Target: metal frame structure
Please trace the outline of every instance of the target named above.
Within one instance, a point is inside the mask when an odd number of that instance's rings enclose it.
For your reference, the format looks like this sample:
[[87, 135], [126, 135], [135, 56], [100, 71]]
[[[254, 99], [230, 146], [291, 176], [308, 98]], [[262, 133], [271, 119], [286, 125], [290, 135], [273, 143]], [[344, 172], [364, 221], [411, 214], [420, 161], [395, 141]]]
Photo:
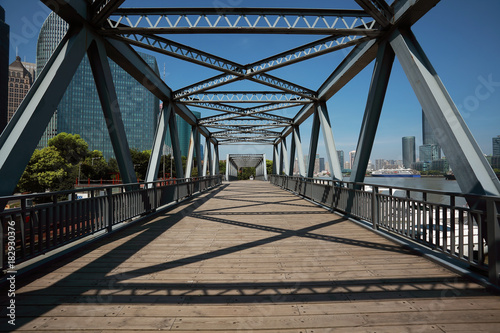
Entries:
[[[174, 156], [179, 177], [190, 176], [194, 156], [201, 166], [200, 135], [206, 139], [206, 151], [202, 174], [217, 173], [219, 145], [244, 143], [273, 145], [273, 158], [276, 162], [275, 172], [291, 175], [297, 157], [300, 176], [311, 176], [312, 170], [305, 170], [299, 126], [311, 115], [314, 119], [309, 157], [315, 155], [320, 129], [323, 134], [333, 179], [341, 179], [341, 173], [326, 102], [373, 60], [375, 65], [352, 174], [352, 181], [362, 180], [378, 123], [394, 58], [398, 58], [432, 126], [439, 131], [438, 142], [448, 158], [463, 192], [481, 195], [500, 195], [500, 185], [446, 90], [411, 30], [411, 26], [436, 5], [440, 0], [395, 0], [389, 5], [386, 0], [353, 0], [353, 9], [217, 8], [128, 8], [124, 0], [40, 0], [69, 23], [69, 31], [55, 51], [13, 118], [0, 137], [0, 195], [10, 195], [74, 73], [85, 52], [89, 56], [110, 136], [123, 178], [128, 182], [135, 182], [128, 146], [109, 69], [108, 58], [114, 61], [167, 105], [161, 115], [147, 177], [148, 182], [155, 180], [166, 128], [171, 128]], [[295, 34], [315, 36], [319, 39], [248, 64], [243, 64], [168, 39], [165, 35], [186, 34]], [[218, 71], [216, 75], [174, 91], [141, 59], [133, 47], [140, 47]], [[350, 50], [343, 60], [317, 90], [271, 75], [271, 71], [341, 50]], [[173, 117], [177, 113], [193, 127], [187, 170], [183, 170]], [[262, 85], [267, 90], [235, 91], [226, 89], [230, 83], [245, 80]], [[192, 106], [216, 111], [218, 115], [197, 119], [190, 110]], [[278, 110], [287, 110], [300, 109], [292, 118], [277, 114]], [[291, 135], [290, 146], [287, 153], [285, 140]]]
[[228, 181], [237, 180], [240, 168], [247, 167], [254, 167], [256, 172], [255, 176], [257, 180], [263, 180], [267, 182], [268, 178], [266, 160], [266, 154], [228, 154], [226, 160], [226, 180]]

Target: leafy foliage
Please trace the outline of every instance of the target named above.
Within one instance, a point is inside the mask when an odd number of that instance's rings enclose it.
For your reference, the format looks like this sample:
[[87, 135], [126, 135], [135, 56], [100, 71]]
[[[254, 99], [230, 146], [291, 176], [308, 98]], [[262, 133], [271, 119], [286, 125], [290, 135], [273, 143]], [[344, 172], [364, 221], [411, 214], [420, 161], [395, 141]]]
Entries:
[[88, 153], [88, 144], [77, 134], [69, 134], [64, 132], [59, 134], [53, 138], [49, 140], [48, 145], [57, 149], [63, 158], [70, 164], [75, 165], [82, 161], [87, 157]]
[[64, 159], [59, 151], [54, 147], [48, 147], [41, 150], [35, 150], [35, 151], [18, 184], [19, 189], [23, 192], [43, 192], [47, 189], [54, 191], [68, 189], [72, 188], [73, 179], [68, 181], [69, 177], [75, 174], [75, 168]]

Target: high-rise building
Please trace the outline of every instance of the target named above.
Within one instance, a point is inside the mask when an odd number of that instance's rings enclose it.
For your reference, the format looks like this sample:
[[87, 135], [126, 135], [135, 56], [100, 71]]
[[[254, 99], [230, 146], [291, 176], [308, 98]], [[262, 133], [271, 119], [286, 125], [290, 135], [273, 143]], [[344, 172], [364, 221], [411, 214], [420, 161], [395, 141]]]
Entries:
[[349, 164], [351, 169], [353, 168], [354, 164], [355, 157], [356, 153], [356, 151], [350, 151], [349, 154]]
[[23, 61], [21, 63], [30, 74], [32, 76], [33, 82], [35, 81], [36, 77], [36, 63], [31, 63]]
[[422, 162], [431, 162], [435, 160], [440, 160], [441, 156], [440, 151], [441, 151], [440, 146], [433, 144], [425, 144], [419, 147], [419, 160]]
[[337, 150], [338, 157], [341, 167], [344, 168], [344, 164], [345, 160], [344, 151], [342, 150]]
[[[181, 156], [186, 156], [187, 158], [188, 153], [192, 127], [183, 119], [178, 115], [176, 115], [176, 123], [179, 141], [179, 144], [181, 152]], [[170, 135], [170, 131], [168, 129], [165, 138], [165, 144], [170, 147], [172, 146]], [[196, 111], [191, 111], [198, 119], [201, 118], [201, 113]]]
[[0, 134], [7, 124], [8, 120], [8, 97], [9, 63], [9, 34], [10, 28], [5, 22], [5, 11], [0, 5]]
[[415, 137], [413, 136], [402, 137], [402, 148], [403, 162], [403, 166], [406, 168], [411, 168], [412, 164], [416, 161], [415, 144]]
[[[80, 135], [89, 145], [89, 149], [102, 151], [105, 158], [108, 159], [114, 155], [103, 113], [95, 85], [88, 57], [85, 56], [78, 68], [59, 104], [56, 111], [39, 144], [40, 148], [46, 146], [50, 138], [59, 133], [64, 132]], [[111, 70], [126, 134], [130, 148], [137, 149], [141, 151], [151, 149], [159, 110], [159, 100], [113, 61], [109, 60]], [[40, 73], [53, 52], [68, 29], [67, 23], [55, 14], [51, 13], [42, 26], [37, 43], [37, 73]], [[159, 74], [158, 66], [154, 57], [143, 53], [138, 53], [154, 71]]]
[[375, 162], [375, 170], [379, 170], [384, 169], [387, 164], [387, 161], [384, 159], [376, 159]]
[[500, 156], [500, 134], [499, 136], [492, 138], [493, 152], [493, 156]]
[[8, 99], [8, 116], [7, 120], [10, 121], [10, 120], [24, 98], [28, 92], [33, 82], [33, 79], [30, 73], [23, 65], [19, 56], [17, 56], [15, 61], [9, 65], [9, 76]]
[[441, 160], [441, 149], [435, 136], [434, 130], [422, 110], [422, 129], [423, 145], [419, 147], [419, 160], [425, 162], [430, 162], [436, 160]]
[[321, 172], [326, 170], [325, 165], [325, 159], [320, 157], [319, 159], [318, 157], [319, 165], [319, 171], [317, 172]]

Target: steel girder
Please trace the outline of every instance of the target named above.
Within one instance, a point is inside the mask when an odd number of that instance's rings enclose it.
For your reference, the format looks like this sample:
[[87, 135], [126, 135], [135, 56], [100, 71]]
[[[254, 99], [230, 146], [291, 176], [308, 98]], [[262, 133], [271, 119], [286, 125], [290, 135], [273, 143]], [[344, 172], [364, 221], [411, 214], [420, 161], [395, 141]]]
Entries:
[[136, 183], [137, 180], [132, 159], [118, 102], [118, 98], [116, 92], [104, 44], [102, 38], [97, 38], [87, 51], [90, 64], [98, 94], [101, 104], [112, 145], [123, 182], [126, 184]]
[[[285, 139], [317, 109], [318, 120], [324, 134], [332, 167], [336, 168], [333, 136], [325, 103], [376, 57], [380, 45], [389, 39], [410, 79], [415, 84], [422, 78], [428, 80], [426, 72], [432, 73], [428, 61], [422, 66], [410, 62], [425, 57], [417, 44], [399, 31], [406, 31], [440, 0], [395, 0], [390, 7], [384, 0], [354, 0], [362, 10], [268, 9], [222, 8], [182, 9], [119, 9], [124, 0], [41, 0], [69, 23], [71, 31], [86, 30], [91, 38], [102, 40], [109, 57], [142, 83], [165, 103], [174, 100], [173, 110], [192, 126], [198, 126], [199, 131], [218, 149], [217, 136], [224, 136], [224, 143], [248, 142], [282, 144], [281, 158], [286, 154]], [[256, 33], [327, 34], [327, 37], [249, 64], [244, 65], [168, 40], [158, 34], [163, 33]], [[220, 71], [220, 74], [173, 92], [139, 57], [130, 45], [143, 47]], [[347, 47], [353, 47], [350, 52], [319, 89], [315, 90], [270, 75], [266, 72]], [[478, 164], [481, 170], [462, 187], [464, 192], [482, 188], [488, 193], [498, 193], [498, 183], [495, 179], [488, 181], [490, 174], [469, 134], [461, 129], [450, 125], [448, 130], [462, 146], [458, 147], [452, 142], [443, 142], [443, 149], [453, 152], [457, 150], [460, 156], [466, 156], [466, 166], [474, 169]], [[18, 119], [0, 136], [0, 175], [4, 180], [9, 173], [1, 168], [12, 162], [16, 168], [25, 165], [29, 158], [12, 158], [12, 149], [20, 142], [31, 144], [35, 139], [25, 141], [27, 128], [34, 129], [30, 121], [23, 129]], [[239, 80], [250, 80], [277, 90], [267, 95], [262, 92], [214, 92], [212, 88], [217, 88]], [[275, 106], [274, 111], [287, 103], [291, 106], [304, 105], [292, 119], [272, 114], [262, 106], [255, 108], [238, 108], [227, 104], [242, 103], [264, 103]], [[197, 120], [189, 109], [193, 105], [219, 110], [223, 114]], [[42, 99], [49, 99], [44, 95], [56, 86], [47, 80], [42, 84], [35, 83], [33, 94]], [[67, 62], [77, 53], [70, 52], [52, 67], [53, 71], [72, 68]], [[448, 109], [440, 104], [445, 98], [435, 98], [439, 107], [432, 110], [438, 121]], [[432, 94], [415, 89], [423, 106], [430, 104]], [[430, 87], [438, 86], [438, 94], [445, 89], [439, 81], [423, 81]], [[49, 113], [47, 106], [38, 105], [44, 112], [32, 114], [34, 120]], [[72, 72], [68, 69], [66, 77], [60, 73], [49, 74], [63, 78], [62, 82], [69, 80]], [[290, 172], [289, 158], [285, 158], [280, 166]], [[25, 106], [15, 119], [25, 117], [30, 113]], [[241, 134], [250, 130], [256, 131], [252, 138]], [[261, 132], [282, 127], [279, 138], [274, 131]], [[31, 97], [22, 103], [34, 103], [35, 99]], [[168, 123], [176, 129], [171, 116]], [[177, 155], [176, 168], [182, 172], [177, 163], [181, 161]], [[339, 177], [339, 170], [334, 170], [334, 177]], [[224, 129], [226, 134], [213, 135]], [[50, 97], [53, 104], [58, 94]], [[38, 130], [31, 133], [33, 137], [37, 136]], [[273, 138], [264, 138], [270, 132]], [[463, 123], [457, 117], [457, 121], [462, 127]], [[208, 128], [217, 130], [212, 133]]]
[[0, 196], [12, 195], [21, 176], [62, 97], [84, 55], [93, 39], [85, 28], [77, 29], [70, 28], [66, 35], [55, 50], [16, 112], [0, 136]]
[[368, 164], [376, 133], [390, 75], [394, 59], [394, 53], [387, 41], [379, 45], [378, 53], [374, 68], [364, 115], [359, 136], [354, 162], [352, 167], [350, 180], [353, 182], [363, 182]]
[[251, 8], [232, 8], [228, 9], [211, 7], [213, 8], [147, 8], [126, 8], [115, 11], [104, 26], [104, 33], [113, 34], [147, 33], [152, 34], [215, 33], [293, 34], [338, 35], [363, 35], [376, 36], [380, 34], [379, 30], [374, 28], [375, 20], [369, 14], [362, 10], [297, 9]]

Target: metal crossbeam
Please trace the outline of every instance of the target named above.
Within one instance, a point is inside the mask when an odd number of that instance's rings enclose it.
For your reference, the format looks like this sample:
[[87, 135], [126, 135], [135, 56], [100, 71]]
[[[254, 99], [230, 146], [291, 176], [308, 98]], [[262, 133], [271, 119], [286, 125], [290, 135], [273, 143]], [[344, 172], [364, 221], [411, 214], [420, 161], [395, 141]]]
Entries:
[[280, 103], [284, 102], [305, 103], [310, 103], [312, 100], [296, 94], [266, 91], [258, 91], [254, 92], [248, 91], [237, 92], [231, 91], [218, 91], [216, 92], [208, 92], [190, 95], [179, 99], [177, 102], [182, 103], [243, 103]]
[[240, 80], [247, 79], [268, 86], [279, 89], [286, 92], [293, 93], [303, 96], [303, 97], [315, 99], [316, 97], [316, 92], [296, 84], [267, 74], [252, 73], [244, 75], [226, 74], [221, 74], [185, 87], [174, 92], [175, 99], [177, 99], [219, 87]]
[[145, 33], [154, 34], [216, 33], [288, 34], [341, 35], [364, 35], [377, 36], [380, 32], [374, 28], [375, 22], [371, 16], [363, 10], [299, 9], [271, 8], [232, 8], [228, 10], [221, 8], [127, 8], [116, 10], [108, 20], [103, 33], [114, 34]]

